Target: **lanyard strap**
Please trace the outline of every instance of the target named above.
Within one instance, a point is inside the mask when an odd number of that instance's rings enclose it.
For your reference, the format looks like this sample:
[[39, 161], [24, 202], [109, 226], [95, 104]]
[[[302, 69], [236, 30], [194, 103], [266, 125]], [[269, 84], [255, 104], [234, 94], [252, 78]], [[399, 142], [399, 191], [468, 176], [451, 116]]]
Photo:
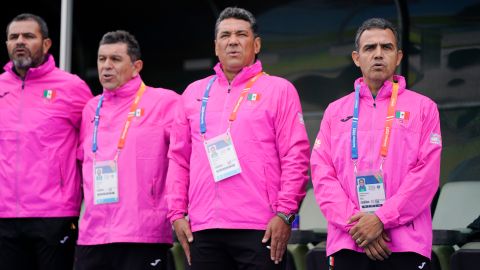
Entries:
[[383, 158], [386, 158], [388, 152], [388, 148], [390, 140], [390, 136], [394, 117], [398, 94], [398, 83], [394, 83], [393, 85], [393, 89], [388, 109], [382, 142], [381, 149], [380, 153]]
[[200, 130], [202, 135], [206, 133], [206, 116], [205, 118], [206, 111], [206, 107], [208, 102], [209, 94], [209, 93], [214, 81], [215, 81], [217, 77], [215, 74], [215, 76], [211, 78], [204, 93], [204, 95], [202, 99], [202, 101], [200, 113]]
[[[259, 77], [265, 73], [260, 72], [248, 81], [245, 87], [242, 91], [234, 107], [232, 112], [229, 117], [229, 121], [230, 123], [236, 120], [238, 111], [242, 102], [245, 98], [248, 92]], [[217, 76], [214, 76], [209, 82], [203, 96], [202, 101], [200, 113], [200, 131], [203, 136], [206, 132], [207, 128], [206, 127], [206, 108], [208, 101], [209, 93], [212, 86]]]
[[355, 89], [355, 94], [354, 109], [352, 121], [351, 138], [351, 143], [352, 159], [357, 161], [358, 157], [358, 142], [357, 138], [358, 128], [359, 106], [359, 99], [360, 85], [358, 84]]
[[240, 95], [232, 112], [230, 115], [229, 120], [231, 122], [235, 121], [237, 117], [237, 113], [242, 102], [245, 98], [248, 92], [256, 81], [262, 74], [263, 76], [263, 72], [260, 72], [248, 81], [244, 89], [242, 90]]
[[98, 148], [98, 142], [97, 138], [98, 134], [99, 118], [101, 108], [103, 103], [104, 95], [101, 95], [101, 96], [98, 102], [94, 119], [93, 141], [92, 144], [92, 152], [95, 154]]
[[[380, 154], [384, 159], [387, 156], [390, 137], [394, 116], [395, 110], [398, 94], [398, 83], [393, 83], [393, 88], [391, 97], [387, 113], [385, 125]], [[352, 121], [351, 138], [351, 156], [355, 163], [358, 158], [358, 119], [359, 119], [360, 85], [358, 84], [355, 89], [355, 96], [354, 109]]]
[[[132, 122], [139, 103], [146, 89], [146, 85], [142, 82], [140, 87], [137, 92], [134, 100], [131, 106], [119, 140], [117, 147], [117, 153], [115, 157], [115, 161], [118, 157], [118, 153], [124, 147], [126, 139], [127, 134]], [[96, 110], [94, 121], [93, 139], [92, 148], [92, 152], [95, 153], [98, 149], [98, 130], [100, 115], [100, 111], [103, 103], [104, 95], [102, 95], [99, 100]]]

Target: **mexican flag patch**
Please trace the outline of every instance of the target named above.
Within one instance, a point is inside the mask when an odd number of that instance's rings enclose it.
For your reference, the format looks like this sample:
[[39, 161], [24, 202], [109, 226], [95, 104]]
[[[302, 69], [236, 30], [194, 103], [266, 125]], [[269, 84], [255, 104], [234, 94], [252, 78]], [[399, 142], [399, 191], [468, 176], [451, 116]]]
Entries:
[[140, 117], [144, 115], [144, 110], [143, 108], [139, 108], [135, 110], [134, 116], [136, 117]]
[[249, 93], [247, 97], [247, 100], [250, 101], [258, 101], [260, 98], [260, 94], [256, 93]]
[[396, 111], [395, 116], [396, 119], [400, 119], [407, 120], [409, 119], [409, 112], [405, 111]]
[[51, 89], [46, 89], [45, 91], [44, 89], [43, 97], [48, 100], [52, 100], [54, 99], [56, 95], [56, 91]]

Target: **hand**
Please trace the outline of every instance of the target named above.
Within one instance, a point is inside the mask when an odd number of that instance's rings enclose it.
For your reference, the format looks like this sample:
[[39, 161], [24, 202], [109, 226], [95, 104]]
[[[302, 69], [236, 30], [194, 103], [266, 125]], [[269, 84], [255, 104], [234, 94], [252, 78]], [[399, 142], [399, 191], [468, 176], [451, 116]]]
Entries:
[[347, 222], [349, 224], [356, 222], [358, 223], [350, 229], [349, 233], [352, 237], [352, 238], [359, 247], [364, 247], [380, 236], [383, 231], [383, 224], [379, 218], [375, 214], [367, 213], [360, 212], [352, 216]]
[[277, 264], [282, 261], [282, 258], [285, 252], [287, 245], [291, 232], [291, 227], [284, 222], [280, 217], [274, 216], [270, 221], [267, 226], [265, 234], [262, 240], [262, 243], [266, 243], [271, 237], [271, 248], [270, 246], [271, 260]]
[[390, 242], [390, 238], [387, 236], [385, 232], [383, 232], [379, 237], [365, 247], [364, 250], [366, 254], [370, 259], [375, 261], [376, 259], [383, 261], [383, 260], [388, 258], [391, 253], [391, 251], [388, 247], [387, 243], [385, 242]]
[[174, 221], [173, 225], [178, 239], [183, 249], [187, 259], [189, 265], [191, 265], [191, 259], [190, 254], [189, 243], [193, 243], [193, 237], [192, 232], [191, 232], [189, 223], [185, 218], [181, 218]]

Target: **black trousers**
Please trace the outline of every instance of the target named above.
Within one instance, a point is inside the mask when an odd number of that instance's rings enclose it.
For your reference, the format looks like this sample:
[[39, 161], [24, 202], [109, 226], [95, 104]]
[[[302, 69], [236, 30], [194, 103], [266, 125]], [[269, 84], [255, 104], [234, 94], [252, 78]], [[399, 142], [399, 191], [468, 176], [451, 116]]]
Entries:
[[110, 244], [94, 245], [89, 246], [85, 245], [81, 245], [77, 246], [75, 254], [75, 270], [155, 270], [166, 270], [168, 265], [168, 253], [171, 246], [170, 244], [158, 244], [136, 243], [114, 243]]
[[190, 269], [195, 270], [212, 270], [216, 269], [227, 270], [278, 270], [285, 269], [285, 255], [280, 264], [276, 264], [271, 260], [269, 247], [271, 243], [261, 243], [265, 231], [259, 230], [220, 229], [219, 229], [211, 229], [193, 232], [194, 240], [190, 245], [191, 257], [192, 264]]
[[64, 217], [60, 218], [0, 218], [0, 269], [5, 270], [59, 270], [72, 269], [73, 265], [75, 245], [78, 235], [78, 231], [77, 227], [78, 217]]
[[329, 270], [348, 270], [352, 269], [359, 270], [410, 270], [408, 269], [417, 270], [430, 270], [430, 259], [416, 253], [410, 252], [400, 252], [392, 253], [389, 258], [382, 261], [376, 260], [377, 261], [370, 260], [365, 253], [356, 252], [351, 250], [344, 249], [335, 253], [328, 258], [329, 266]]

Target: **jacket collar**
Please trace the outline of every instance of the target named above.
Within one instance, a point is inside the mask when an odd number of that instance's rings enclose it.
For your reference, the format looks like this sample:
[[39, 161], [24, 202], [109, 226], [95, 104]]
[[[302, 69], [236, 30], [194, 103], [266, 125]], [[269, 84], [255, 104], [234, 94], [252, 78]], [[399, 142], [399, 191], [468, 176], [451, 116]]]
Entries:
[[[243, 85], [248, 80], [256, 75], [262, 71], [262, 65], [260, 60], [255, 60], [257, 61], [253, 64], [249, 66], [244, 67], [234, 78], [231, 83], [231, 86]], [[214, 69], [217, 75], [219, 83], [224, 84], [228, 84], [228, 81], [225, 74], [224, 74], [221, 63], [217, 63]]]
[[111, 90], [103, 89], [103, 93], [105, 97], [105, 101], [112, 98], [116, 98], [131, 97], [135, 95], [139, 88], [142, 82], [140, 75], [137, 75], [129, 81], [125, 83], [125, 84], [114, 90]]
[[[47, 60], [42, 64], [37, 67], [28, 69], [26, 74], [25, 79], [33, 79], [44, 76], [46, 74], [52, 71], [55, 67], [55, 61], [52, 55], [48, 54], [46, 56]], [[9, 61], [4, 67], [4, 70], [9, 73], [18, 78], [20, 78], [18, 74], [14, 72], [13, 68], [14, 66], [13, 61]]]
[[[379, 90], [375, 99], [378, 100], [387, 99], [391, 97], [393, 86], [393, 82], [387, 80]], [[370, 90], [368, 86], [364, 81], [363, 77], [360, 77], [355, 81], [354, 86], [360, 85], [360, 97], [363, 98], [369, 98], [369, 97], [373, 99], [373, 97]], [[398, 93], [399, 95], [404, 91], [406, 87], [406, 83], [404, 77], [399, 75], [394, 75], [393, 77], [394, 81], [398, 82], [399, 86]]]

